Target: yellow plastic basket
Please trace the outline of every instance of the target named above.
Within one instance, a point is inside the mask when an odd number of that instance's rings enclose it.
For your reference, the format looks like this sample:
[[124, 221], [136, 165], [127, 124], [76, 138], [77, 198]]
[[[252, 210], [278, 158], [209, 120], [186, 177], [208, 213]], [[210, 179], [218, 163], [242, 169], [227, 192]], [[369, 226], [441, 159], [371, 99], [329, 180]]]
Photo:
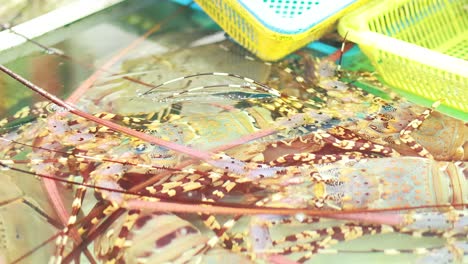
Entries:
[[317, 0], [313, 1], [293, 0], [195, 0], [208, 15], [214, 20], [235, 40], [263, 60], [273, 61], [281, 58], [298, 49], [312, 41], [320, 38], [323, 34], [332, 29], [338, 19], [346, 12], [359, 6], [369, 0]]
[[358, 44], [374, 66], [385, 82], [396, 88], [432, 101], [442, 99], [444, 104], [457, 116], [466, 118], [468, 109], [468, 13], [466, 0], [384, 0], [370, 3], [355, 10], [342, 18], [338, 27], [339, 32], [343, 37], [346, 33], [348, 39]]

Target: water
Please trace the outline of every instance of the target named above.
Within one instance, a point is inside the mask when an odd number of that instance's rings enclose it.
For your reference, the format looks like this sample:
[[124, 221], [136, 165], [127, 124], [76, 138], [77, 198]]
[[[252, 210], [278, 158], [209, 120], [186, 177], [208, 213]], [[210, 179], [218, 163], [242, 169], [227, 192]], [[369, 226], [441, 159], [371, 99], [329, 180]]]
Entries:
[[4, 1], [0, 7], [0, 11], [1, 23], [8, 23], [14, 25], [22, 23], [58, 8], [71, 3], [76, 0], [40, 0], [36, 1], [26, 0], [11, 0], [9, 1]]
[[[30, 45], [34, 51], [26, 56], [19, 57], [6, 63], [9, 68], [63, 99], [72, 97], [78, 87], [84, 87], [85, 81], [101, 67], [116, 58], [114, 63], [106, 67], [92, 83], [90, 87], [75, 103], [79, 109], [92, 113], [107, 112], [128, 116], [141, 117], [148, 113], [170, 111], [181, 118], [168, 122], [161, 117], [151, 118], [162, 124], [149, 133], [200, 151], [212, 149], [242, 138], [260, 130], [274, 129], [275, 124], [271, 113], [259, 105], [262, 101], [269, 102], [275, 97], [267, 92], [260, 92], [244, 87], [237, 88], [215, 87], [171, 96], [175, 93], [184, 91], [188, 87], [233, 84], [249, 86], [244, 80], [222, 76], [209, 76], [187, 79], [159, 88], [156, 93], [146, 93], [150, 88], [135, 83], [132, 79], [137, 79], [148, 84], [156, 85], [175, 78], [196, 73], [211, 72], [227, 72], [247, 77], [263, 83], [270, 83], [292, 89], [280, 81], [281, 74], [271, 65], [244, 58], [251, 55], [217, 33], [220, 29], [202, 14], [166, 1], [140, 1], [119, 5], [78, 22], [69, 27], [42, 37], [38, 41], [59, 50], [74, 59], [70, 60]], [[2, 197], [0, 204], [4, 223], [1, 227], [11, 233], [13, 242], [10, 247], [22, 249], [10, 259], [17, 258], [56, 233], [59, 220], [53, 209], [39, 181], [24, 173], [1, 172], [3, 186], [14, 186], [19, 188], [11, 193], [14, 198]], [[437, 238], [420, 239], [401, 234], [384, 234], [373, 236], [366, 236], [353, 241], [340, 243], [335, 247], [349, 252], [337, 255], [317, 254], [309, 263], [342, 263], [344, 258], [350, 263], [412, 263], [417, 257], [411, 254], [389, 255], [366, 252], [371, 249], [430, 247], [440, 245], [444, 242]], [[1, 106], [2, 116], [10, 116], [23, 106], [43, 100], [5, 75], [1, 75], [3, 99]], [[159, 165], [172, 166], [187, 159], [165, 148], [146, 144], [118, 134], [118, 146], [110, 149], [107, 154], [112, 158], [133, 149], [145, 153], [165, 154], [169, 159], [155, 157]], [[240, 159], [256, 154], [265, 141], [287, 137], [280, 133], [230, 151], [230, 155]], [[310, 228], [314, 229], [338, 223], [328, 222], [312, 225], [296, 224], [271, 228], [273, 238]], [[159, 30], [118, 58], [115, 56], [156, 24], [161, 24]], [[26, 258], [24, 264], [41, 259], [46, 261], [53, 250], [53, 242]], [[39, 213], [20, 201], [17, 197], [33, 201], [52, 219], [54, 224], [49, 223]], [[227, 198], [235, 202], [248, 202], [260, 194], [254, 191], [249, 195], [242, 196], [240, 191]], [[84, 214], [88, 213], [97, 201], [89, 190], [84, 203]], [[196, 216], [181, 215], [195, 226], [210, 236]], [[245, 231], [251, 219], [247, 217], [241, 220], [234, 230]], [[71, 205], [72, 188], [61, 191], [66, 205]], [[26, 147], [13, 158], [16, 160], [27, 159], [26, 155], [31, 148]], [[240, 256], [223, 252], [214, 254], [215, 259], [222, 255], [236, 260]], [[41, 224], [40, 233], [29, 229]], [[198, 193], [187, 194], [188, 198], [197, 199]], [[12, 54], [0, 54], [0, 62], [4, 55], [7, 59]], [[80, 148], [67, 146], [66, 151]], [[12, 221], [18, 214], [20, 221]], [[34, 225], [27, 225], [33, 221], [39, 222]], [[299, 258], [301, 254], [296, 254], [292, 259]], [[350, 251], [365, 251], [356, 253]]]

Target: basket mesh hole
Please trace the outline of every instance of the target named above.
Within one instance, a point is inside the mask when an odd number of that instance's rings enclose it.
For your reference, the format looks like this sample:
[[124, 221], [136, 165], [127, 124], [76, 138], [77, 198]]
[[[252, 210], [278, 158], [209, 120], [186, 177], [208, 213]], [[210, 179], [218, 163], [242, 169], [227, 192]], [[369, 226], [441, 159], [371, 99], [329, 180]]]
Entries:
[[293, 18], [304, 13], [302, 12], [306, 10], [311, 10], [312, 8], [316, 8], [320, 3], [320, 1], [310, 1], [290, 0], [263, 0], [264, 3], [269, 3], [269, 8], [274, 10], [274, 12], [284, 18]]

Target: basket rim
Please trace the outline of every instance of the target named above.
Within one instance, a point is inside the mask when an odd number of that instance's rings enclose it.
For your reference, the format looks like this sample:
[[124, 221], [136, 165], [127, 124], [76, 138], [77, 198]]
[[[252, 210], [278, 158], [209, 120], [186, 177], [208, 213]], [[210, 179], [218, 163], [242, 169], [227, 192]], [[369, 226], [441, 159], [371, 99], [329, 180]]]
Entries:
[[[364, 0], [346, 0], [332, 1], [326, 1], [317, 6], [317, 8], [313, 8], [309, 10], [305, 10], [299, 15], [295, 17], [284, 17], [275, 13], [272, 9], [268, 8], [269, 3], [263, 1], [241, 0], [237, 0], [241, 7], [252, 15], [253, 18], [265, 27], [274, 32], [285, 34], [298, 34], [307, 31], [311, 28], [316, 26], [340, 11], [349, 8]], [[275, 4], [277, 5], [289, 4], [294, 5], [294, 3], [279, 2]], [[236, 0], [231, 0], [226, 2], [231, 4]]]

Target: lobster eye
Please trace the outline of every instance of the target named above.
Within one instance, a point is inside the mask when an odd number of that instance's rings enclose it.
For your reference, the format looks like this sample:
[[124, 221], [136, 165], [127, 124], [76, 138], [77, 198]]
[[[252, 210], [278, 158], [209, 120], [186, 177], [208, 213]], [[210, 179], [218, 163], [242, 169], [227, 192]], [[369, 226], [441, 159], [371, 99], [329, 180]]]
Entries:
[[141, 152], [145, 151], [147, 147], [145, 146], [147, 145], [142, 143], [138, 145], [135, 147], [135, 149], [137, 152]]

